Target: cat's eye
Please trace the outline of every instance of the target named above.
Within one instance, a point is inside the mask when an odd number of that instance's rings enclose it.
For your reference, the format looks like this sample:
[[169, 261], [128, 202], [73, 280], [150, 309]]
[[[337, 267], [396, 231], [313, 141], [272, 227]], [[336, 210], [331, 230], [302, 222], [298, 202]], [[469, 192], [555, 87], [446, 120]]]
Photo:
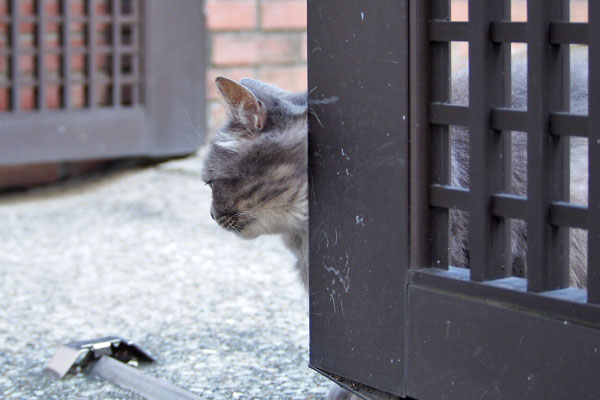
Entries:
[[209, 180], [204, 183], [209, 186], [212, 189], [214, 181], [215, 180]]

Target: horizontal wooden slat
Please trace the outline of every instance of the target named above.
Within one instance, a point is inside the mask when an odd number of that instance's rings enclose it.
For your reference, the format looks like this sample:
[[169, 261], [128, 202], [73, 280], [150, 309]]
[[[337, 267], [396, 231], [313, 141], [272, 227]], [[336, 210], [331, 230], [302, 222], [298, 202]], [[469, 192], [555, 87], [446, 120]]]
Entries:
[[432, 206], [450, 209], [458, 209], [464, 211], [468, 209], [469, 195], [469, 189], [463, 188], [440, 185], [430, 185], [429, 188], [430, 205]]
[[468, 126], [468, 107], [443, 103], [431, 103], [429, 109], [429, 122], [433, 124], [446, 125], [451, 125]]
[[47, 110], [42, 113], [31, 113], [31, 118], [25, 118], [17, 114], [2, 115], [2, 144], [3, 156], [0, 160], [0, 165], [16, 165], [28, 163], [32, 158], [41, 163], [77, 159], [115, 158], [149, 154], [153, 149], [148, 146], [150, 138], [146, 134], [146, 109], [133, 107], [122, 110], [79, 110], [75, 112], [67, 113], [63, 110]]
[[526, 219], [527, 213], [527, 200], [524, 196], [520, 196], [511, 194], [502, 193], [500, 194], [496, 194], [492, 196], [491, 207], [491, 211], [493, 215], [506, 218], [521, 219]]
[[558, 226], [562, 226], [575, 228], [588, 229], [588, 211], [587, 207], [564, 202], [553, 202], [550, 207], [550, 219], [552, 224]]
[[497, 43], [522, 43], [526, 42], [526, 32], [527, 24], [523, 22], [508, 22], [503, 21], [499, 22], [492, 22], [491, 27], [490, 37], [492, 42]]
[[553, 44], [588, 44], [588, 23], [557, 22], [550, 22], [550, 42]]
[[555, 290], [537, 293], [528, 292], [526, 279], [513, 277], [483, 282], [470, 281], [470, 270], [463, 268], [449, 267], [448, 271], [432, 268], [410, 271], [410, 284], [444, 290], [483, 299], [487, 302], [494, 301], [509, 304], [518, 304], [520, 309], [538, 312], [555, 318], [559, 318], [592, 326], [600, 327], [600, 306], [590, 304], [586, 304], [586, 290], [573, 288]]
[[433, 20], [429, 22], [429, 40], [433, 42], [467, 41], [468, 41], [468, 22], [461, 22], [439, 21]]
[[587, 115], [572, 114], [565, 112], [558, 112], [550, 114], [550, 132], [554, 135], [563, 135], [583, 137], [588, 137], [588, 119]]
[[519, 131], [523, 132], [527, 130], [527, 112], [524, 110], [518, 110], [507, 108], [495, 108], [491, 110], [490, 123], [491, 128], [497, 130], [504, 130]]

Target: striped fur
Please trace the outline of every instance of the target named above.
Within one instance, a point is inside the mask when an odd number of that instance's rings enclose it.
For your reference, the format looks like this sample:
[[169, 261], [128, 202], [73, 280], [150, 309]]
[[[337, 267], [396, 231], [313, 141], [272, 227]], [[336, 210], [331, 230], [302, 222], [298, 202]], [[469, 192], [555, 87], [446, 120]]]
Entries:
[[[264, 234], [280, 234], [287, 246], [298, 258], [297, 267], [303, 282], [307, 285], [307, 250], [308, 209], [307, 194], [308, 187], [307, 172], [307, 112], [306, 93], [294, 94], [256, 80], [244, 79], [239, 83], [228, 80], [218, 87], [229, 110], [229, 121], [216, 135], [212, 141], [204, 164], [203, 179], [211, 186], [213, 196], [211, 215], [220, 226], [235, 233], [245, 239], [252, 239]], [[266, 118], [257, 125], [262, 111], [266, 111]]]

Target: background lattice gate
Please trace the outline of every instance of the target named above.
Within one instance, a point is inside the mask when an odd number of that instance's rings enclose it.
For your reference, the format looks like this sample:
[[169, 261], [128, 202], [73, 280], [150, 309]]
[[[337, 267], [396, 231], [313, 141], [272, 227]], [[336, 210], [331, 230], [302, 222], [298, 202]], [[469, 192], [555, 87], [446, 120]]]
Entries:
[[205, 67], [203, 2], [190, 0], [171, 2], [148, 0], [0, 0], [0, 165], [6, 165], [130, 156], [161, 156], [190, 153], [200, 145], [202, 140], [195, 130], [204, 126], [204, 73]]
[[[309, 87], [315, 116], [310, 122], [311, 192], [311, 366], [329, 376], [340, 380], [369, 397], [408, 396], [420, 399], [459, 398], [595, 398], [599, 388], [593, 372], [600, 366], [600, 319], [598, 271], [600, 193], [598, 124], [600, 81], [598, 42], [600, 7], [597, 2], [557, 0], [500, 1], [468, 1], [468, 20], [452, 20], [452, 7], [466, 2], [444, 0], [376, 2], [350, 1], [340, 10], [333, 0], [309, 1]], [[587, 237], [587, 289], [569, 287], [569, 268], [573, 267], [570, 230]], [[452, 265], [453, 213], [463, 212], [469, 216], [468, 269]], [[460, 185], [453, 178], [453, 134], [467, 134], [468, 179]], [[453, 45], [458, 42], [468, 43], [468, 75], [463, 83], [467, 101], [456, 101], [455, 91], [463, 72], [453, 70]], [[573, 105], [574, 67], [582, 54], [588, 70], [585, 110]], [[511, 242], [516, 224], [526, 228], [526, 271], [513, 271]], [[514, 186], [513, 172], [525, 158], [527, 183], [520, 191]], [[584, 201], [574, 201], [571, 178], [588, 180]], [[588, 8], [588, 21], [572, 21], [569, 9], [582, 3]], [[589, 158], [588, 176], [573, 176], [575, 164]], [[526, 19], [514, 21], [512, 7], [526, 7]], [[525, 54], [511, 58], [511, 48], [519, 43], [527, 45]], [[515, 92], [525, 92], [524, 104], [517, 104]], [[584, 155], [572, 151], [574, 144], [584, 145]], [[525, 70], [524, 81], [517, 79], [519, 68]]]

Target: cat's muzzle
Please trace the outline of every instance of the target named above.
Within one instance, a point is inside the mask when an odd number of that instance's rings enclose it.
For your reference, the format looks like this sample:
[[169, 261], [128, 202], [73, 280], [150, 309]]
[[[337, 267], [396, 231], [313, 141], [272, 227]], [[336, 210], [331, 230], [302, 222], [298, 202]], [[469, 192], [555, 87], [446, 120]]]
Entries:
[[224, 229], [235, 232], [237, 234], [242, 237], [246, 237], [242, 232], [254, 219], [250, 217], [238, 214], [238, 213], [223, 214], [216, 217], [211, 209], [211, 215], [216, 222]]

